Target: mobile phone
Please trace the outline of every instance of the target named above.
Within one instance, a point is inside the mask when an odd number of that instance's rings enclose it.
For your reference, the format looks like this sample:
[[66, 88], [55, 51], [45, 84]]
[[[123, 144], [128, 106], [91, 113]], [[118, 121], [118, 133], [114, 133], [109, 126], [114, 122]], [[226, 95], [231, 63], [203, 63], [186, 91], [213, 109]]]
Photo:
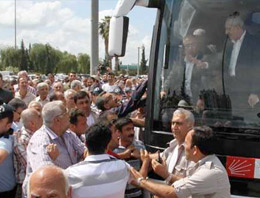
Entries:
[[160, 163], [162, 162], [160, 155], [160, 151], [157, 152], [158, 155], [156, 161]]

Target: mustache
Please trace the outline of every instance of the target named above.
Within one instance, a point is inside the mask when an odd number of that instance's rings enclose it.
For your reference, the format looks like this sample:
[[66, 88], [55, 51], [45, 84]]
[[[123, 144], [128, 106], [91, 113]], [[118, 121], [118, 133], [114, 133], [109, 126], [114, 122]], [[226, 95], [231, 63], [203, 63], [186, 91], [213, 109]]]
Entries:
[[127, 137], [134, 137], [134, 134], [132, 134]]

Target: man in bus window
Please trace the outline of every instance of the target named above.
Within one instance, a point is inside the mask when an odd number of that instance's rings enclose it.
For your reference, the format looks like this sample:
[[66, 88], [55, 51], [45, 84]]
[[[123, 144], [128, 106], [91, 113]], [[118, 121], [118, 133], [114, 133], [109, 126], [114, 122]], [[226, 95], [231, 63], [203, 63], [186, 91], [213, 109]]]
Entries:
[[226, 62], [225, 69], [226, 80], [225, 82], [227, 93], [231, 96], [231, 100], [233, 109], [242, 108], [241, 105], [246, 105], [245, 108], [248, 108], [249, 106], [254, 107], [259, 101], [257, 94], [258, 90], [255, 89], [257, 82], [258, 76], [256, 76], [260, 62], [259, 57], [259, 42], [257, 38], [249, 33], [246, 29], [243, 21], [238, 12], [235, 12], [226, 19], [225, 26], [225, 32], [229, 38], [229, 42], [227, 44], [225, 62]]

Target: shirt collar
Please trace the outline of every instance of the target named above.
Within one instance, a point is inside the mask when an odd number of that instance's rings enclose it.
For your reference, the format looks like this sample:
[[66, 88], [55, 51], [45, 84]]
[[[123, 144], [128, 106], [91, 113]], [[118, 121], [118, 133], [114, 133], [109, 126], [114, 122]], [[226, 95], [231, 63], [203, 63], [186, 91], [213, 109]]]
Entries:
[[232, 40], [232, 41], [234, 44], [237, 43], [242, 43], [246, 33], [246, 31], [244, 31], [240, 38], [241, 39], [239, 39], [236, 41]]
[[212, 160], [215, 156], [213, 153], [212, 155], [208, 155], [203, 158], [200, 160], [199, 160], [197, 164], [200, 166], [206, 163], [207, 162], [211, 162]]
[[100, 154], [98, 155], [91, 155], [86, 157], [84, 161], [97, 161], [101, 160], [110, 159], [110, 158], [108, 154]]
[[52, 140], [59, 138], [58, 137], [56, 133], [54, 132], [48, 127], [44, 125], [45, 126], [43, 126], [47, 133], [50, 137]]

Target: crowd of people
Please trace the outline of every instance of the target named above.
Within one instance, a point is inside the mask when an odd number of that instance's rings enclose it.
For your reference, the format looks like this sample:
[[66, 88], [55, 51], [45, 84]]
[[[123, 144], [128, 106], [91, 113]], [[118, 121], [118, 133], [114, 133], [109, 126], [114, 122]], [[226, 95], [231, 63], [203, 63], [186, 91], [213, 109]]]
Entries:
[[[39, 78], [31, 80], [26, 71], [19, 71], [17, 82], [7, 82], [11, 90], [4, 89], [3, 76], [0, 73], [0, 97], [1, 101], [0, 110], [0, 197], [7, 198], [65, 197], [80, 198], [123, 198], [138, 198], [151, 196], [148, 191], [155, 197], [230, 197], [230, 186], [227, 174], [224, 167], [212, 151], [210, 146], [213, 138], [212, 130], [207, 127], [194, 127], [194, 116], [190, 111], [180, 108], [174, 112], [171, 125], [174, 139], [163, 153], [148, 153], [143, 142], [147, 80], [142, 78], [131, 78], [123, 76], [115, 76], [111, 71], [100, 77], [86, 77], [80, 78], [74, 73], [69, 74], [68, 82], [56, 80], [54, 74], [48, 74], [48, 79], [44, 81]], [[146, 177], [151, 169], [164, 180], [164, 184], [152, 181]]]

